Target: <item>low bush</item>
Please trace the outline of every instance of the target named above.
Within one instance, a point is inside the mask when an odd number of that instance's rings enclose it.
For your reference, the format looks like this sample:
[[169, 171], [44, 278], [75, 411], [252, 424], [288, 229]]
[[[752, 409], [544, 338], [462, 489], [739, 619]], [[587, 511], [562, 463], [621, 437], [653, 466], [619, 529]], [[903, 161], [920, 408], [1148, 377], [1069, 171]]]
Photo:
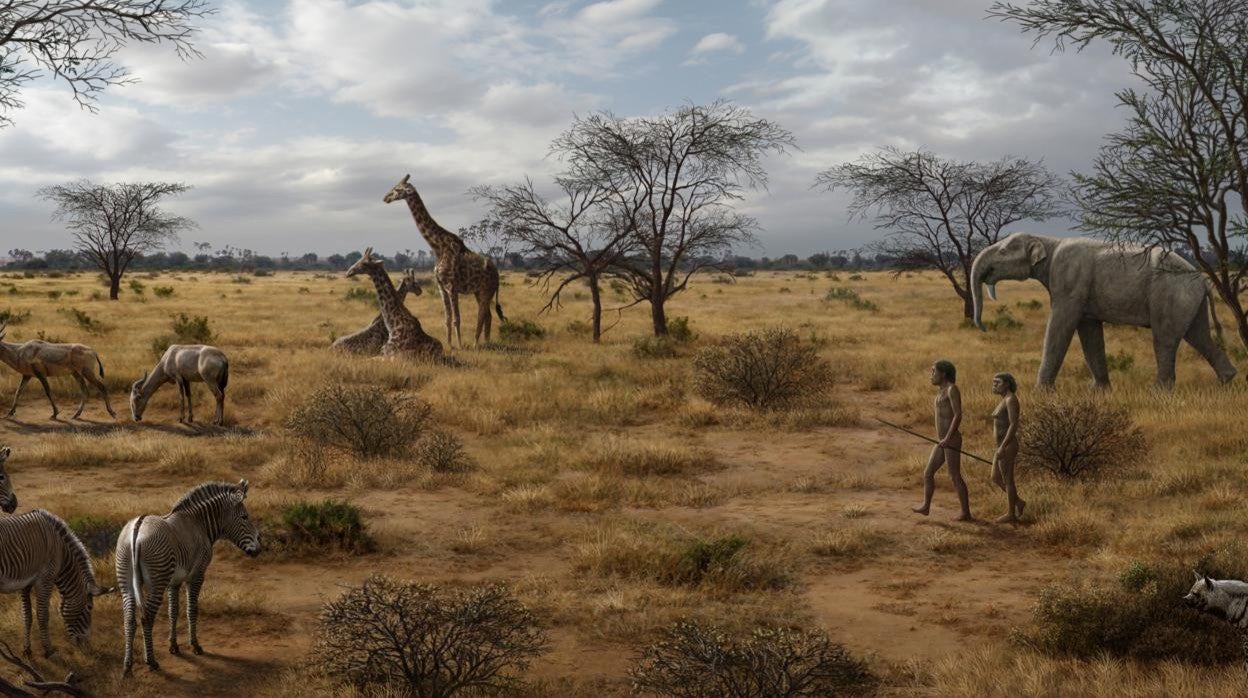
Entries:
[[441, 431], [432, 431], [423, 437], [415, 446], [414, 457], [418, 464], [435, 472], [445, 474], [455, 474], [469, 472], [476, 468], [476, 464], [464, 450], [462, 443], [454, 435]]
[[14, 311], [10, 309], [0, 310], [0, 324], [15, 325], [19, 325], [31, 317], [31, 310], [24, 310]]
[[331, 676], [351, 684], [362, 693], [442, 698], [458, 695], [493, 695], [523, 687], [520, 675], [535, 657], [547, 650], [548, 641], [535, 616], [503, 586], [491, 585], [452, 590], [429, 584], [398, 582], [376, 575], [325, 606], [321, 613], [311, 660]]
[[644, 695], [685, 697], [750, 698], [786, 698], [802, 696], [829, 696], [869, 694], [878, 682], [862, 662], [856, 659], [842, 646], [832, 642], [823, 632], [778, 628], [758, 628], [745, 637], [733, 637], [713, 626], [682, 620], [667, 630], [666, 638], [645, 649], [629, 671], [634, 692]]
[[1020, 463], [1026, 466], [1042, 468], [1057, 476], [1069, 479], [1094, 476], [1101, 472], [1140, 459], [1147, 450], [1143, 432], [1136, 427], [1125, 409], [1115, 406], [1098, 396], [1084, 395], [1075, 397], [1055, 397], [1035, 402], [1021, 429], [1022, 448]]
[[694, 360], [694, 381], [696, 390], [708, 401], [723, 405], [738, 405], [756, 409], [786, 409], [808, 403], [825, 393], [832, 377], [831, 367], [810, 342], [802, 342], [797, 332], [789, 329], [777, 328], [726, 336], [716, 345], [702, 350]]
[[154, 295], [161, 298], [167, 298], [173, 296], [175, 292], [174, 287], [168, 286], [155, 286], [153, 290]]
[[499, 328], [500, 338], [504, 341], [526, 341], [540, 339], [545, 336], [545, 329], [533, 321], [523, 319], [514, 321], [510, 320], [503, 322]]
[[144, 293], [145, 285], [137, 279], [131, 279], [128, 284], [131, 291], [137, 295], [141, 295]]
[[327, 446], [348, 450], [361, 457], [384, 457], [404, 454], [423, 434], [430, 412], [429, 405], [406, 394], [386, 392], [374, 386], [356, 386], [332, 383], [323, 386], [295, 408], [286, 419], [285, 426], [296, 435]]
[[852, 289], [845, 287], [834, 287], [825, 294], [824, 300], [828, 302], [839, 301], [844, 302], [855, 309], [874, 312], [879, 310], [879, 306], [874, 302], [861, 298], [859, 294]]
[[159, 357], [172, 344], [211, 344], [215, 339], [215, 335], [206, 316], [189, 316], [184, 313], [179, 313], [171, 316], [171, 323], [172, 335], [160, 335], [152, 341], [151, 348], [152, 353]]
[[346, 292], [343, 297], [343, 301], [361, 301], [376, 307], [379, 305], [377, 296], [374, 290], [366, 288], [362, 286], [351, 286]]
[[663, 359], [677, 357], [679, 353], [676, 342], [667, 336], [645, 336], [634, 339], [632, 345], [632, 354], [638, 359]]
[[692, 342], [696, 337], [696, 333], [689, 327], [689, 318], [686, 316], [678, 316], [668, 320], [667, 327], [668, 331], [667, 335], [671, 340], [681, 344]]
[[99, 322], [88, 313], [75, 308], [62, 308], [58, 311], [67, 315], [76, 323], [78, 327], [88, 332], [99, 332], [102, 328]]
[[364, 524], [361, 509], [347, 502], [327, 499], [321, 502], [298, 501], [284, 506], [281, 511], [281, 521], [286, 531], [285, 542], [293, 547], [322, 550], [330, 548], [353, 554], [363, 554], [373, 551], [376, 547]]

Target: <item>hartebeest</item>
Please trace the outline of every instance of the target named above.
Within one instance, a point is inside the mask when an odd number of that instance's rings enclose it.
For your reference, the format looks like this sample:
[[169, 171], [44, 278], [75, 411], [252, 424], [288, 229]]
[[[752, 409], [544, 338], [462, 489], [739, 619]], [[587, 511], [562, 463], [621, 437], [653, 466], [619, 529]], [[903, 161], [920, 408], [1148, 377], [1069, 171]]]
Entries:
[[[106, 387], [102, 380], [104, 369], [97, 352], [83, 344], [50, 343], [40, 340], [31, 340], [18, 344], [3, 341], [7, 328], [7, 323], [0, 323], [0, 360], [22, 375], [7, 417], [12, 417], [15, 413], [20, 395], [31, 376], [39, 380], [52, 407], [52, 418], [56, 419], [59, 412], [53, 399], [47, 377], [61, 375], [72, 375], [78, 383], [81, 393], [80, 403], [72, 418], [77, 419], [83, 411], [87, 397], [87, 382], [91, 383], [101, 392], [108, 413], [115, 418], [116, 414], [111, 406]], [[98, 366], [99, 378], [94, 372]]]

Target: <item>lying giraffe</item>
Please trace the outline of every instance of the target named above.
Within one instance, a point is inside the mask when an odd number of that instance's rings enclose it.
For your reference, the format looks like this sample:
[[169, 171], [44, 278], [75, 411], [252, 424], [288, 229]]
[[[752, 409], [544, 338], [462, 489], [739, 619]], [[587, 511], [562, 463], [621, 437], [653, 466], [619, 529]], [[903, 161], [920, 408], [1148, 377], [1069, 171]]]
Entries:
[[[374, 356], [380, 354], [382, 348], [389, 338], [383, 316], [380, 312], [366, 328], [351, 334], [336, 339], [331, 346], [332, 350], [349, 353]], [[397, 290], [398, 302], [404, 304], [406, 297], [409, 293], [418, 296], [424, 292], [415, 277], [415, 270], [407, 269]]]
[[382, 314], [389, 336], [381, 351], [382, 356], [406, 355], [421, 358], [439, 357], [444, 353], [441, 343], [424, 332], [420, 323], [400, 301], [393, 285], [380, 260], [373, 257], [371, 247], [365, 250], [361, 258], [346, 271], [347, 278], [364, 272], [372, 279], [378, 296]]
[[498, 297], [500, 282], [498, 269], [490, 259], [468, 249], [462, 239], [442, 227], [432, 218], [416, 190], [409, 182], [410, 173], [386, 194], [382, 201], [388, 204], [401, 199], [407, 202], [418, 229], [436, 256], [435, 276], [443, 302], [448, 344], [456, 342], [463, 347], [460, 329], [460, 315], [458, 297], [459, 293], [471, 293], [477, 298], [478, 312], [474, 342], [479, 344], [483, 328], [487, 344], [490, 340], [492, 320], [489, 307], [492, 301], [501, 322], [506, 322]]

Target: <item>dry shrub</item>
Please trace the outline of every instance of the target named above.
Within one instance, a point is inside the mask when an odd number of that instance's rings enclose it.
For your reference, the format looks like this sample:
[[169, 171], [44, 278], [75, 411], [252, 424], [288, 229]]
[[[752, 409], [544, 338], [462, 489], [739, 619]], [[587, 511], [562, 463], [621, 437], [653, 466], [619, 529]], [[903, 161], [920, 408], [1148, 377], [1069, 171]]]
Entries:
[[311, 659], [330, 675], [350, 683], [363, 692], [435, 697], [502, 692], [523, 686], [518, 674], [526, 669], [532, 659], [546, 650], [548, 642], [534, 615], [503, 586], [491, 585], [452, 590], [429, 584], [398, 582], [376, 575], [323, 607]]
[[369, 534], [360, 508], [348, 502], [327, 499], [321, 502], [297, 501], [284, 506], [281, 511], [281, 521], [285, 531], [281, 538], [285, 546], [293, 549], [323, 551], [332, 549], [352, 554], [363, 554], [371, 552], [376, 548], [375, 542]]
[[441, 431], [432, 431], [420, 440], [415, 447], [414, 458], [420, 465], [440, 474], [457, 474], [470, 472], [478, 466], [464, 450], [463, 445], [454, 435]]
[[1025, 465], [1042, 468], [1060, 477], [1071, 479], [1095, 475], [1105, 470], [1121, 466], [1142, 457], [1146, 449], [1143, 433], [1133, 422], [1124, 408], [1114, 406], [1095, 396], [1053, 398], [1039, 402], [1031, 409], [1021, 428], [1022, 449], [1020, 462]]
[[[1222, 621], [1187, 607], [1180, 599], [1191, 588], [1193, 564], [1213, 573], [1219, 572], [1218, 566], [1205, 561], [1191, 564], [1169, 562], [1147, 565], [1134, 561], [1111, 583], [1092, 585], [1060, 584], [1044, 589], [1034, 610], [1031, 625], [1015, 633], [1015, 640], [1028, 647], [1049, 655], [1092, 658], [1104, 655], [1144, 661], [1178, 660], [1196, 664], [1220, 664], [1241, 661], [1240, 645], [1236, 629]], [[1241, 561], [1230, 569], [1221, 567], [1222, 572], [1248, 573]]]
[[715, 627], [688, 621], [679, 621], [667, 631], [665, 639], [645, 649], [629, 671], [634, 691], [641, 694], [685, 698], [712, 696], [719, 698], [776, 698], [865, 694], [872, 690], [876, 681], [864, 664], [851, 656], [844, 647], [833, 642], [821, 631], [758, 628], [745, 637], [732, 637]]
[[701, 350], [694, 361], [696, 390], [709, 401], [721, 405], [738, 405], [756, 409], [786, 409], [809, 403], [825, 391], [832, 378], [832, 371], [828, 362], [819, 356], [817, 348], [809, 342], [803, 343], [795, 331], [783, 328], [773, 328], [760, 331], [727, 335], [717, 345]]
[[373, 458], [403, 454], [422, 434], [430, 414], [430, 405], [403, 393], [387, 393], [374, 386], [354, 386], [332, 383], [323, 386], [293, 410], [284, 425], [296, 435], [327, 446], [348, 450], [362, 457]]

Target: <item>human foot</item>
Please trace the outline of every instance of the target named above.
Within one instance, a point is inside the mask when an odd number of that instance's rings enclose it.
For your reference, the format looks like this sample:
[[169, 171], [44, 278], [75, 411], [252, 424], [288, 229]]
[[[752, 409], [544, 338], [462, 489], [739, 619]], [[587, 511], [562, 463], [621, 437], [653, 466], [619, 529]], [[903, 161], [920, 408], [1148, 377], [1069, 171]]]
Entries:
[[1006, 514], [995, 519], [996, 523], [1017, 523], [1018, 521], [1015, 515], [1011, 514]]
[[913, 513], [914, 512], [925, 516], [929, 515], [930, 508], [927, 506], [921, 506], [912, 508]]
[[975, 521], [974, 517], [968, 512], [964, 512], [958, 516], [953, 519], [953, 521], [960, 522], [966, 522]]

